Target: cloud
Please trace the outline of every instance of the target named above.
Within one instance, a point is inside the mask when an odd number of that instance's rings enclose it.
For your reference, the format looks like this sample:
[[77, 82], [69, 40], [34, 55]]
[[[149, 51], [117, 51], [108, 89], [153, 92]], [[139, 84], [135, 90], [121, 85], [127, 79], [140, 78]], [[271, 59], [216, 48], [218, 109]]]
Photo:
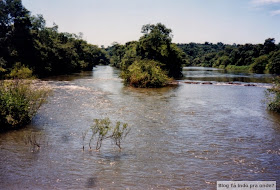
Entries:
[[273, 16], [280, 15], [280, 9], [278, 10], [272, 11], [270, 12], [271, 16]]
[[280, 3], [280, 0], [252, 0], [251, 2], [255, 5], [260, 5], [275, 4]]
[[270, 14], [272, 16], [280, 15], [280, 8], [279, 10], [280, 4], [280, 0], [251, 0], [251, 2], [250, 2], [256, 10], [267, 10]]

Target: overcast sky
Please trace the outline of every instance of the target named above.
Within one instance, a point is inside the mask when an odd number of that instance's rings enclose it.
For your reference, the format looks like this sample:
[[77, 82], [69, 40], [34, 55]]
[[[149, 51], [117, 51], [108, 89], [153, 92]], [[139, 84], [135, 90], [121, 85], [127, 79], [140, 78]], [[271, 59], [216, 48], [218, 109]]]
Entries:
[[221, 42], [229, 44], [236, 43], [240, 44], [249, 43], [263, 43], [266, 38], [275, 38], [277, 43], [280, 41], [280, 0], [78, 0], [22, 0], [23, 4], [33, 15], [42, 14], [46, 20], [49, 27], [54, 23], [58, 24], [60, 32], [66, 32], [78, 34], [81, 31], [84, 35], [84, 39], [93, 44], [109, 46], [115, 41], [123, 44], [129, 41], [138, 40], [141, 35], [141, 27], [146, 24], [154, 24], [160, 22], [164, 24], [173, 31], [173, 42], [178, 43], [185, 43], [194, 42], [199, 43], [210, 42], [214, 43]]

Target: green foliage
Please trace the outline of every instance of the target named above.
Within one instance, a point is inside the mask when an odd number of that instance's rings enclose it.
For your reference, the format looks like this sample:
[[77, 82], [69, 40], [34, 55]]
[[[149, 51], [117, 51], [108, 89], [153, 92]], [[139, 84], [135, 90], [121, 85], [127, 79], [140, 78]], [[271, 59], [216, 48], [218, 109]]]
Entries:
[[11, 71], [9, 75], [8, 73], [8, 77], [14, 79], [30, 79], [34, 78], [32, 74], [32, 69], [31, 71], [28, 67], [24, 67], [26, 66], [19, 64], [21, 63], [17, 63]]
[[157, 65], [169, 75], [167, 76], [177, 78], [182, 76], [182, 65], [188, 64], [188, 61], [184, 52], [174, 44], [172, 42], [172, 30], [165, 27], [166, 26], [160, 23], [154, 25], [149, 24], [142, 27], [142, 31], [143, 35], [138, 41], [134, 41], [126, 43], [125, 45], [121, 45], [115, 42], [112, 47], [107, 48], [107, 51], [111, 58], [110, 60], [112, 65], [118, 68], [120, 68], [125, 72], [135, 61], [142, 60], [151, 60], [161, 63]]
[[267, 106], [268, 110], [280, 113], [280, 78], [279, 76], [274, 79], [273, 87], [272, 88], [267, 90], [267, 103], [268, 101]]
[[122, 59], [121, 60], [120, 67], [122, 70], [126, 70], [135, 60], [140, 59], [141, 59], [137, 54], [136, 50], [137, 46], [137, 42], [128, 42], [130, 43], [126, 43], [125, 48], [125, 54], [124, 54]]
[[[122, 123], [118, 121], [114, 127], [111, 125], [112, 123], [109, 118], [104, 118], [106, 119], [94, 119], [94, 125], [90, 127], [92, 133], [89, 144], [90, 150], [91, 148], [91, 144], [92, 140], [96, 137], [97, 139], [96, 146], [96, 150], [98, 150], [101, 148], [103, 140], [107, 139], [111, 139], [117, 147], [118, 146], [120, 150], [121, 148], [121, 144], [122, 140], [126, 137], [130, 130], [127, 123]], [[83, 134], [83, 138], [84, 140], [87, 133], [87, 132]]]
[[[95, 135], [97, 136], [97, 139], [96, 150], [99, 150], [101, 148], [102, 142], [107, 136], [108, 132], [110, 131], [112, 127], [110, 126], [111, 122], [108, 117], [104, 119], [96, 119], [94, 120], [94, 124], [91, 128], [92, 132], [92, 136], [91, 140], [92, 140]], [[89, 146], [91, 143], [91, 141], [90, 141]]]
[[121, 124], [122, 123], [118, 121], [116, 124], [115, 129], [114, 127], [112, 135], [111, 137], [113, 141], [121, 150], [121, 142], [126, 136], [129, 132], [128, 124], [126, 123], [125, 122], [122, 126]]
[[10, 81], [2, 81], [0, 84], [0, 131], [19, 128], [22, 127], [30, 122], [32, 118], [40, 107], [45, 101], [50, 92], [47, 88], [35, 88], [31, 81], [23, 80], [12, 80]]
[[135, 87], [146, 88], [162, 87], [166, 85], [169, 79], [165, 71], [162, 70], [160, 66], [161, 64], [158, 62], [151, 60], [135, 60], [133, 64], [128, 67], [128, 69], [122, 72], [122, 77], [124, 78], [125, 84]]
[[228, 65], [230, 65], [230, 61], [229, 57], [224, 55], [224, 56], [219, 57], [215, 62], [213, 66], [214, 67], [224, 68]]
[[244, 72], [249, 70], [249, 66], [240, 66], [232, 65], [228, 65], [225, 69], [227, 70], [239, 72]]
[[115, 43], [114, 41], [113, 46], [108, 49], [107, 50], [111, 58], [110, 57], [110, 62], [112, 66], [119, 68], [121, 67], [121, 62], [123, 57], [125, 53], [125, 48], [124, 46], [119, 44], [116, 41]]
[[78, 36], [74, 34], [64, 33], [58, 32], [58, 26], [46, 27], [46, 22], [42, 15], [31, 16], [29, 11], [23, 7], [21, 0], [10, 0], [8, 1], [0, 1], [0, 74], [9, 70], [14, 67], [15, 64], [19, 62], [27, 67], [40, 77], [45, 76], [69, 73], [78, 72], [82, 70], [92, 70], [93, 66], [100, 64], [108, 64], [109, 62], [105, 51], [94, 45], [89, 44]]
[[5, 69], [4, 69], [6, 65], [6, 61], [2, 58], [4, 57], [0, 57], [0, 79], [3, 77], [7, 70]]
[[278, 74], [280, 74], [280, 50], [276, 52], [273, 52], [268, 64], [266, 65], [266, 69], [267, 69], [269, 73]]
[[255, 44], [257, 45], [250, 44], [238, 45], [234, 44], [232, 45], [224, 44], [220, 42], [216, 44], [205, 42], [205, 44], [189, 43], [191, 44], [177, 44], [177, 46], [183, 50], [186, 55], [186, 59], [189, 61], [190, 65], [197, 66], [202, 66], [224, 68], [232, 69], [237, 70], [249, 71], [258, 73], [262, 73], [267, 71], [270, 73], [280, 73], [279, 59], [277, 53], [280, 49], [280, 46], [275, 45], [275, 41], [274, 38], [269, 38], [265, 40], [264, 44]]
[[140, 38], [136, 49], [137, 55], [143, 59], [148, 59], [157, 61], [161, 63], [160, 67], [167, 72], [168, 76], [177, 78], [182, 76], [182, 65], [186, 63], [184, 59], [184, 54], [176, 45], [172, 44], [172, 30], [165, 27], [165, 25], [159, 23], [155, 25], [146, 24], [142, 28], [142, 32], [144, 35]]
[[254, 60], [253, 64], [250, 65], [250, 71], [256, 73], [263, 73], [269, 60], [268, 55], [263, 55], [259, 57]]

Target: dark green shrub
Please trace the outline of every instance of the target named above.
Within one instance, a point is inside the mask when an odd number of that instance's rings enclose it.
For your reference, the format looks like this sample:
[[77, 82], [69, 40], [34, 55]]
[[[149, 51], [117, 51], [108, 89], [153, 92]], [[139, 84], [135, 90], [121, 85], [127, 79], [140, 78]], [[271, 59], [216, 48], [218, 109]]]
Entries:
[[269, 73], [276, 74], [280, 74], [280, 50], [272, 54], [272, 57], [270, 59], [268, 65], [267, 63], [266, 69], [267, 69]]
[[30, 122], [32, 118], [43, 103], [45, 102], [50, 90], [46, 88], [35, 88], [32, 83], [32, 81], [22, 80], [11, 80], [9, 81], [1, 81], [0, 86], [0, 131], [12, 129], [16, 129], [22, 127]]
[[135, 87], [145, 88], [150, 87], [150, 88], [157, 87], [161, 87], [165, 86], [168, 82], [169, 78], [168, 79], [167, 73], [160, 68], [160, 63], [156, 61], [150, 60], [135, 60], [133, 64], [129, 66], [127, 70], [123, 71], [122, 76], [123, 79], [124, 77], [125, 84], [128, 85]]
[[264, 72], [269, 59], [267, 55], [263, 55], [255, 59], [253, 64], [250, 65], [250, 72], [258, 73], [262, 73]]
[[9, 73], [7, 77], [9, 78], [16, 79], [33, 79], [34, 77], [33, 75], [33, 71], [27, 67], [23, 65], [22, 65], [19, 63], [17, 63], [13, 68], [10, 73]]
[[267, 96], [268, 106], [267, 104], [268, 110], [280, 113], [280, 77], [276, 77], [274, 81], [273, 87], [272, 88], [267, 90]]

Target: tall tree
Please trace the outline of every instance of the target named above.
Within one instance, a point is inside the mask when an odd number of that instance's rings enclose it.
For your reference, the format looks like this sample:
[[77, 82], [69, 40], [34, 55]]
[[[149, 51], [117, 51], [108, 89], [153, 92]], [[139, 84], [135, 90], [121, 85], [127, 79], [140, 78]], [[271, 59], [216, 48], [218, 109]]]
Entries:
[[8, 65], [5, 67], [11, 67], [16, 61], [25, 60], [27, 59], [29, 55], [28, 52], [32, 46], [31, 36], [29, 32], [31, 25], [30, 18], [30, 14], [28, 10], [23, 7], [21, 0], [2, 0], [0, 3], [0, 57], [6, 60]]
[[167, 70], [169, 77], [180, 77], [182, 69], [182, 64], [184, 64], [184, 54], [176, 45], [172, 44], [172, 30], [167, 28], [164, 24], [159, 23], [155, 25], [148, 24], [143, 26], [141, 31], [144, 35], [140, 38], [136, 49], [137, 55], [144, 59], [148, 59], [158, 61], [162, 64], [162, 69]]

